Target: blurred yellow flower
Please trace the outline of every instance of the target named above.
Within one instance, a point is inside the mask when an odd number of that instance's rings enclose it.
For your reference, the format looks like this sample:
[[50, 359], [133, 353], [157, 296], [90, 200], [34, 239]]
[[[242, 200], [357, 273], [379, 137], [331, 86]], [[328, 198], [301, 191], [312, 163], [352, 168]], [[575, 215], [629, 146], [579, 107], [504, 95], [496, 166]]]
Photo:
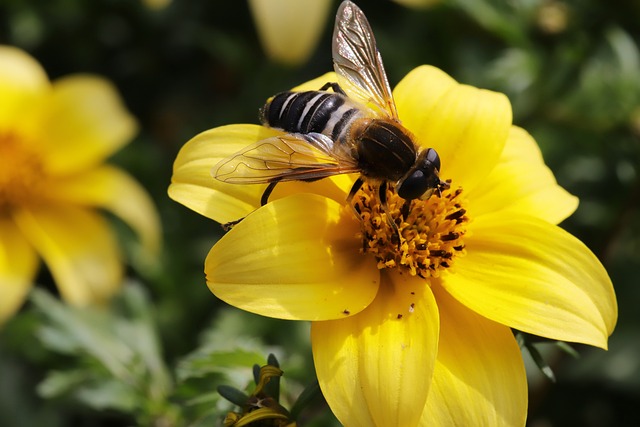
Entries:
[[441, 2], [438, 0], [392, 0], [397, 3], [410, 8], [421, 9], [425, 9], [433, 6]]
[[[463, 85], [436, 68], [424, 66], [411, 71], [393, 91], [400, 119], [421, 144], [437, 149], [442, 161], [440, 176], [451, 181], [451, 188], [424, 201], [415, 200], [408, 211], [393, 193], [389, 197], [389, 211], [406, 241], [399, 247], [392, 241], [390, 228], [367, 185], [353, 198], [363, 219], [361, 224], [345, 201], [355, 177], [339, 176], [310, 183], [291, 182], [279, 184], [267, 205], [259, 207], [264, 185], [228, 185], [212, 179], [210, 171], [220, 160], [261, 139], [278, 134], [276, 130], [254, 125], [230, 125], [209, 130], [188, 141], [177, 157], [169, 193], [173, 199], [221, 224], [247, 216], [212, 248], [205, 262], [207, 285], [216, 296], [241, 309], [276, 318], [312, 321], [312, 346], [317, 375], [322, 391], [335, 415], [345, 426], [446, 426], [457, 425], [524, 426], [527, 412], [527, 383], [522, 358], [511, 328], [545, 337], [606, 348], [617, 319], [617, 305], [611, 281], [600, 262], [583, 243], [556, 225], [575, 211], [579, 200], [560, 187], [547, 167], [533, 138], [524, 130], [512, 125], [511, 105], [504, 95]], [[337, 77], [331, 72], [294, 90], [314, 90]]]
[[268, 57], [274, 61], [287, 65], [298, 65], [304, 63], [312, 53], [325, 27], [330, 8], [332, 4], [331, 0], [249, 0], [249, 6], [263, 47]]
[[161, 10], [166, 8], [171, 4], [172, 0], [143, 0], [143, 4], [148, 8], [152, 10]]
[[158, 217], [152, 202], [142, 187], [124, 171], [102, 163], [106, 158], [129, 142], [137, 131], [136, 120], [127, 112], [113, 85], [100, 77], [85, 75], [69, 76], [51, 83], [42, 67], [25, 52], [14, 47], [0, 46], [0, 179], [0, 324], [19, 309], [37, 273], [40, 257], [46, 262], [64, 300], [77, 305], [97, 303], [111, 296], [120, 286], [123, 271], [122, 262], [115, 236], [106, 220], [95, 208], [103, 208], [125, 221], [137, 232], [144, 246], [150, 251], [157, 251], [160, 243], [160, 229]]

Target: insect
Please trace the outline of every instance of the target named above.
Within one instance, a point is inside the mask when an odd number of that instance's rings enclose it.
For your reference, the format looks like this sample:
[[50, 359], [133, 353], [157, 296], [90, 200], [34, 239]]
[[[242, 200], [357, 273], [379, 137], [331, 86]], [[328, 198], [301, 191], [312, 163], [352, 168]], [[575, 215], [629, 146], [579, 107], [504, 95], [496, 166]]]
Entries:
[[[347, 196], [348, 204], [365, 182], [377, 186], [379, 200], [387, 215], [387, 187], [393, 184], [398, 195], [409, 202], [414, 199], [430, 197], [433, 192], [448, 188], [449, 184], [439, 178], [440, 159], [433, 147], [421, 150], [410, 133], [400, 122], [381, 57], [370, 26], [363, 12], [352, 2], [343, 0], [337, 12], [332, 47], [334, 69], [338, 77], [338, 82], [329, 82], [316, 91], [283, 92], [271, 97], [260, 111], [260, 118], [263, 125], [287, 132], [281, 135], [258, 141], [218, 163], [212, 170], [213, 177], [223, 182], [237, 184], [268, 183], [261, 199], [262, 205], [266, 204], [270, 195], [277, 183], [285, 181], [312, 181], [340, 174], [360, 173]], [[390, 224], [399, 236], [396, 224], [389, 219]]]

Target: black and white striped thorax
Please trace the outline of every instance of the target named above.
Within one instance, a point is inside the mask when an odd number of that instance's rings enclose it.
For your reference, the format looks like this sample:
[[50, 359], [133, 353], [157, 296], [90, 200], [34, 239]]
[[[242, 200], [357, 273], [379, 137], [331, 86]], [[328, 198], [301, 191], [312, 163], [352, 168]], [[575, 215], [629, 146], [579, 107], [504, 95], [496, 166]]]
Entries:
[[329, 137], [334, 141], [341, 141], [346, 135], [351, 125], [355, 120], [364, 116], [362, 108], [343, 94], [323, 91], [307, 91], [303, 92], [282, 92], [270, 99], [261, 110], [261, 122], [267, 126], [288, 132], [305, 134], [312, 133], [321, 133]]

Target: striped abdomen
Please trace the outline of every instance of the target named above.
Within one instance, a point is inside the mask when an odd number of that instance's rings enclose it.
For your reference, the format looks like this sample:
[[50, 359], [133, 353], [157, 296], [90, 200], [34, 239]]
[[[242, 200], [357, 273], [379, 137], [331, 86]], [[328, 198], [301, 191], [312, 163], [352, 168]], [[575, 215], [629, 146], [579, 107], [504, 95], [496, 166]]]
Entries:
[[362, 116], [359, 107], [342, 94], [322, 91], [308, 91], [304, 92], [284, 92], [276, 95], [268, 101], [261, 111], [261, 120], [264, 125], [274, 128], [283, 130], [287, 132], [308, 134], [313, 132], [327, 135], [334, 141], [342, 140], [354, 120]]

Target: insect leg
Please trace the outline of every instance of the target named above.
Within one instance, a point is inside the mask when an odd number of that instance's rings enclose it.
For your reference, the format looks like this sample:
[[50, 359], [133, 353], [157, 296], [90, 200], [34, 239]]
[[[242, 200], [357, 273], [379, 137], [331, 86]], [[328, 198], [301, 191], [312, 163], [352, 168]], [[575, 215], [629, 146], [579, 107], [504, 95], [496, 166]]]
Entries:
[[266, 205], [271, 194], [275, 187], [279, 182], [279, 180], [274, 181], [270, 182], [264, 191], [261, 197], [261, 206], [262, 206]]
[[233, 227], [242, 221], [245, 217], [240, 218], [240, 219], [228, 222], [221, 225], [222, 229], [226, 232], [230, 231]]
[[393, 220], [390, 213], [388, 208], [387, 197], [387, 182], [383, 181], [379, 187], [379, 199], [387, 219], [388, 224], [390, 225], [393, 230], [395, 236], [397, 240], [398, 248], [401, 244], [401, 238], [397, 224]]
[[318, 90], [323, 91], [325, 91], [330, 88], [336, 93], [338, 93], [346, 96], [346, 94], [339, 84], [335, 82], [327, 82]]
[[407, 218], [409, 216], [412, 202], [406, 199], [402, 206], [401, 210], [402, 216], [403, 218]]
[[[266, 205], [271, 194], [279, 180], [275, 180], [277, 181], [270, 182], [263, 193], [261, 197], [261, 206]], [[237, 220], [231, 221], [221, 225], [224, 231], [228, 231], [244, 219], [244, 217]]]
[[353, 206], [352, 200], [355, 195], [360, 189], [364, 183], [364, 181], [362, 177], [361, 176], [356, 179], [349, 193], [347, 198], [347, 202], [352, 208], [357, 218], [361, 221], [362, 221], [362, 216], [361, 218], [360, 214], [354, 205]]

